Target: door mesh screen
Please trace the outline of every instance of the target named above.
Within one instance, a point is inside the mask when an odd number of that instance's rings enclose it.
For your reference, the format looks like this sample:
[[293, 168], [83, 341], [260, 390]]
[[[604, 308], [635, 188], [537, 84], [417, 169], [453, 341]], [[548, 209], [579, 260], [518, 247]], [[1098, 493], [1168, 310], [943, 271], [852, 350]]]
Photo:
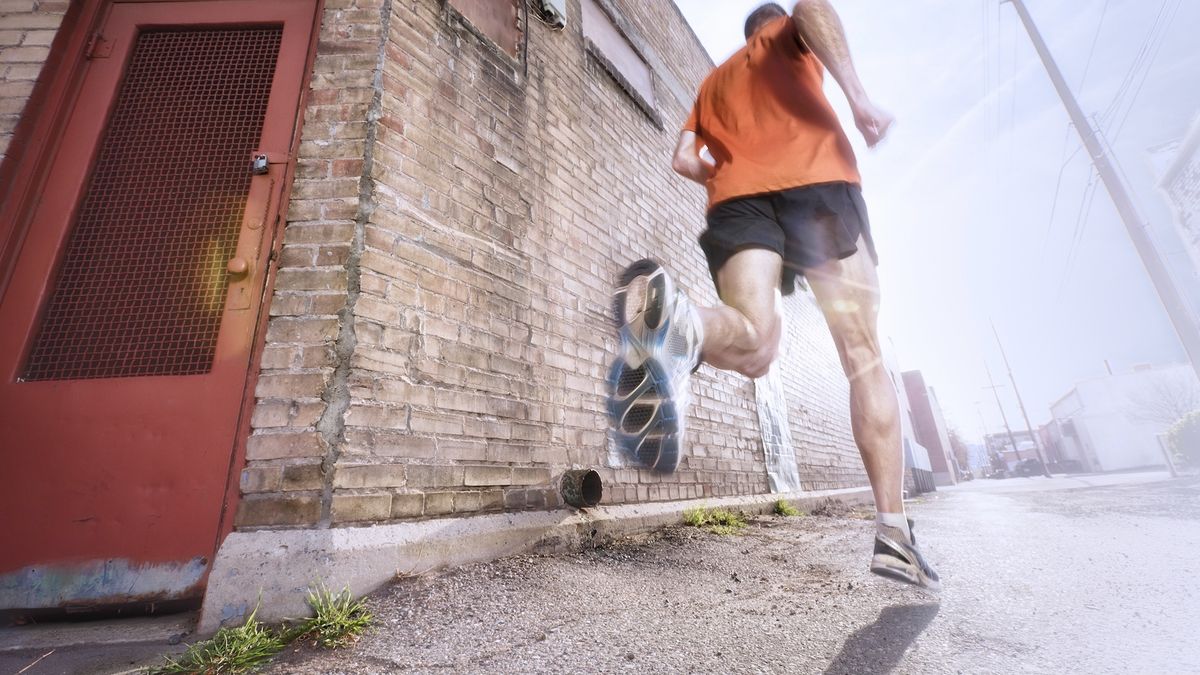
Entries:
[[235, 253], [250, 184], [250, 158], [260, 139], [281, 38], [280, 27], [245, 29], [156, 30], [140, 33], [85, 193], [62, 256], [57, 279], [43, 315], [36, 340], [22, 377], [26, 381], [205, 373], [211, 369], [228, 285], [225, 265]]

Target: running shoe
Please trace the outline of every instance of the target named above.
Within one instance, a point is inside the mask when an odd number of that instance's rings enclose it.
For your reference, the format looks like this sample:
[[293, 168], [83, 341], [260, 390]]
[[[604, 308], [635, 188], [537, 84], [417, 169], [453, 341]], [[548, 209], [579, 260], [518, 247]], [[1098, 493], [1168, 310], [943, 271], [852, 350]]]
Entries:
[[[941, 587], [938, 575], [925, 560], [916, 546], [915, 534], [906, 536], [903, 530], [886, 526], [877, 530], [875, 537], [874, 552], [870, 568], [871, 572], [889, 579], [918, 586], [933, 591], [938, 591]], [[911, 534], [913, 523], [909, 520], [909, 529]]]
[[663, 267], [654, 260], [644, 259], [631, 264], [620, 276], [614, 296], [614, 314], [620, 342], [617, 357], [610, 371], [608, 408], [616, 444], [633, 464], [661, 473], [673, 473], [679, 464], [690, 395], [690, 376], [699, 365], [702, 342], [702, 325], [695, 309], [686, 296], [677, 290]]

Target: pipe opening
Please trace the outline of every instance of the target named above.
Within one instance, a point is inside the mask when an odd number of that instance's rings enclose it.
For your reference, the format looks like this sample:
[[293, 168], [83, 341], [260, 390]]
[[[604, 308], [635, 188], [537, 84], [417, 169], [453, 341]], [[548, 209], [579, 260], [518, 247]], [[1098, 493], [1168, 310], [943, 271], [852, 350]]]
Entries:
[[563, 476], [561, 490], [564, 502], [577, 508], [586, 508], [595, 506], [599, 504], [603, 495], [603, 488], [601, 476], [593, 469], [567, 471]]

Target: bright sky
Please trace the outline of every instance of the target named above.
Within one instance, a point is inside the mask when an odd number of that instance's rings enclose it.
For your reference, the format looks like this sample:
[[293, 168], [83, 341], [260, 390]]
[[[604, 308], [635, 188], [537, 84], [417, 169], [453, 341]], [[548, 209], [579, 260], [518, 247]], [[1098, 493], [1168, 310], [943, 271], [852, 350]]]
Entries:
[[[1034, 426], [1050, 420], [1049, 405], [1070, 391], [1075, 381], [1105, 374], [1105, 359], [1119, 372], [1138, 364], [1183, 362], [1184, 354], [1108, 195], [1098, 182], [1091, 191], [1092, 165], [1011, 5], [995, 0], [835, 0], [862, 80], [873, 99], [899, 119], [882, 147], [868, 151], [850, 122], [880, 255], [884, 303], [880, 329], [894, 340], [903, 369], [920, 369], [937, 392], [951, 424], [973, 439], [1002, 427], [984, 365], [990, 365], [1011, 424], [1023, 426], [989, 322], [993, 320], [1004, 342]], [[1196, 302], [1199, 284], [1174, 231], [1173, 216], [1156, 187], [1148, 150], [1181, 137], [1200, 109], [1200, 51], [1194, 31], [1200, 24], [1200, 2], [1189, 0], [1025, 0], [1086, 113], [1098, 118], [1164, 253]], [[759, 0], [675, 0], [717, 63], [744, 44], [740, 26]], [[829, 77], [827, 92], [845, 121], [850, 119], [844, 97]]]

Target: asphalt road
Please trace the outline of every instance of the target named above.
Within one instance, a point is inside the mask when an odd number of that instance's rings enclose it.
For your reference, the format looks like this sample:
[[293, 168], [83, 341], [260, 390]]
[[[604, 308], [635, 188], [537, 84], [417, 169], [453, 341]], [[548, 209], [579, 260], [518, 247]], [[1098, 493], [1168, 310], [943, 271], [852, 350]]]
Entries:
[[867, 570], [873, 523], [853, 516], [759, 519], [738, 536], [720, 536], [683, 528], [574, 555], [518, 558], [466, 568], [439, 577], [403, 580], [370, 598], [378, 628], [350, 650], [322, 654], [305, 647], [288, 652], [269, 673], [504, 672], [1075, 673], [1200, 673], [1200, 479], [1135, 484], [1119, 477], [1095, 480], [1033, 479], [974, 483], [913, 503], [921, 543], [941, 572], [945, 587], [939, 597], [872, 577]]
[[[942, 574], [945, 587], [939, 597], [872, 577], [867, 571], [873, 524], [857, 514], [759, 519], [738, 536], [719, 536], [684, 527], [571, 555], [519, 557], [422, 578], [404, 579], [368, 599], [377, 627], [353, 648], [325, 654], [302, 645], [281, 656], [267, 672], [312, 674], [415, 672], [509, 673], [688, 673], [1200, 673], [1200, 479], [1162, 480], [1160, 475], [976, 481], [911, 504], [923, 548]], [[14, 672], [47, 655], [24, 674], [125, 672], [181, 645], [169, 646], [181, 628], [170, 620], [140, 624], [127, 621], [91, 626], [90, 630], [142, 634], [137, 643], [57, 647], [51, 632], [38, 648], [0, 653], [0, 673]]]

